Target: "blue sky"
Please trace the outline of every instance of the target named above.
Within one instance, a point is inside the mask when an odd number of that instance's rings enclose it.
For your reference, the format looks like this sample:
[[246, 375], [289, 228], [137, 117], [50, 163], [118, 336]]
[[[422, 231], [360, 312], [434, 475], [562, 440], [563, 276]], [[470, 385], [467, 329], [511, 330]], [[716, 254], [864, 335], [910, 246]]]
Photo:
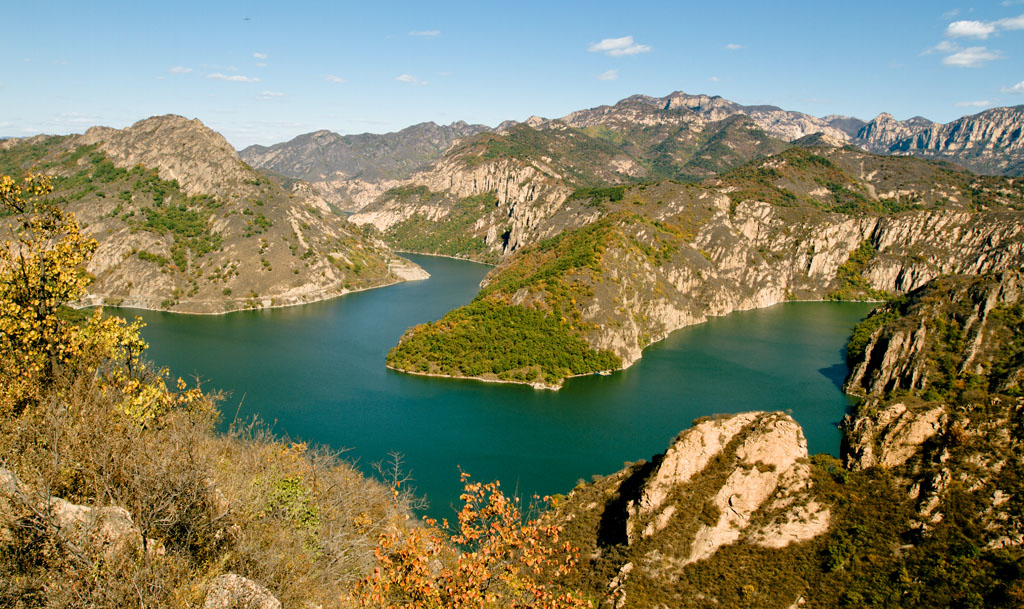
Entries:
[[903, 119], [918, 114], [942, 123], [992, 106], [1024, 104], [1024, 0], [993, 0], [979, 3], [886, 1], [838, 2], [551, 2], [290, 2], [56, 2], [37, 0], [4, 6], [5, 31], [0, 44], [0, 136], [80, 132], [94, 124], [123, 127], [151, 115], [173, 113], [199, 118], [238, 146], [275, 143], [320, 128], [346, 133], [393, 131], [421, 121], [496, 123], [535, 115], [557, 117], [578, 109], [613, 103], [636, 92], [660, 97], [676, 90], [717, 95], [745, 104], [772, 104], [817, 115], [844, 114], [869, 119], [884, 111]]

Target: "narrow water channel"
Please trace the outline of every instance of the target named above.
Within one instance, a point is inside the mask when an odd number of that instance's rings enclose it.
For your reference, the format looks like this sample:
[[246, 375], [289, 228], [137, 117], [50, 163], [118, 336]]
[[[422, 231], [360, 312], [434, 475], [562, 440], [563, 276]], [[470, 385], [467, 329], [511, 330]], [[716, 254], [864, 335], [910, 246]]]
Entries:
[[148, 325], [143, 333], [151, 345], [148, 357], [183, 377], [198, 374], [207, 389], [223, 389], [230, 394], [222, 405], [225, 422], [257, 414], [290, 438], [343, 448], [365, 468], [396, 450], [404, 454], [419, 493], [428, 496], [431, 515], [450, 517], [459, 492], [459, 466], [479, 480], [501, 479], [503, 488], [525, 495], [568, 492], [579, 479], [614, 472], [624, 464], [662, 452], [674, 436], [701, 415], [756, 410], [787, 410], [803, 425], [811, 452], [839, 453], [839, 433], [836, 427], [850, 403], [838, 388], [846, 371], [842, 350], [853, 326], [873, 307], [863, 303], [789, 303], [761, 310], [738, 313], [675, 332], [664, 341], [645, 350], [643, 359], [631, 368], [606, 377], [571, 378], [559, 392], [539, 391], [528, 387], [417, 377], [386, 370], [383, 358], [408, 326], [439, 318], [447, 311], [471, 300], [490, 267], [446, 258], [409, 256], [431, 273], [432, 278], [348, 295], [334, 300], [299, 307], [215, 316], [190, 316], [122, 309], [121, 315], [141, 315]]

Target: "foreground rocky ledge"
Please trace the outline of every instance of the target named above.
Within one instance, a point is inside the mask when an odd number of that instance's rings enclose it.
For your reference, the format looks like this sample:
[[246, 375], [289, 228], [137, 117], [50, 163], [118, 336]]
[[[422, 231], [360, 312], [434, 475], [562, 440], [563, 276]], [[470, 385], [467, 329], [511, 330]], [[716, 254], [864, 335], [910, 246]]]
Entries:
[[672, 584], [687, 566], [707, 562], [726, 547], [752, 547], [775, 551], [804, 543], [828, 532], [832, 518], [831, 510], [817, 496], [805, 438], [799, 425], [785, 413], [750, 412], [704, 419], [677, 436], [664, 454], [577, 488], [558, 504], [557, 512], [570, 538], [588, 540], [581, 550], [591, 563], [583, 568], [614, 575], [607, 583], [603, 604], [616, 607], [645, 605], [631, 596], [654, 581]]

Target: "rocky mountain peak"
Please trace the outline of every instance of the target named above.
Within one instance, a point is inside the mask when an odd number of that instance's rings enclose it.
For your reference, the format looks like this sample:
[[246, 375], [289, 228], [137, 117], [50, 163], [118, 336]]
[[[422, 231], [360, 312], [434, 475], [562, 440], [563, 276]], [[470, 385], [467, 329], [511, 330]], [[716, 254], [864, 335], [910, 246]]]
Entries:
[[168, 114], [144, 119], [122, 130], [105, 127], [93, 127], [77, 138], [76, 145], [97, 145], [117, 167], [129, 168], [140, 165], [157, 169], [164, 180], [176, 180], [189, 195], [202, 193], [222, 195], [236, 192], [239, 185], [252, 178], [252, 172], [239, 159], [237, 152], [223, 136], [204, 125], [199, 119], [188, 119], [181, 116]]
[[686, 109], [703, 114], [708, 114], [711, 120], [721, 120], [729, 115], [739, 111], [739, 105], [719, 96], [711, 96], [704, 94], [692, 95], [681, 92], [675, 92], [664, 98], [664, 109], [668, 110], [679, 109]]
[[923, 127], [931, 127], [937, 125], [934, 122], [924, 117], [918, 115], [907, 119], [906, 123], [911, 125]]

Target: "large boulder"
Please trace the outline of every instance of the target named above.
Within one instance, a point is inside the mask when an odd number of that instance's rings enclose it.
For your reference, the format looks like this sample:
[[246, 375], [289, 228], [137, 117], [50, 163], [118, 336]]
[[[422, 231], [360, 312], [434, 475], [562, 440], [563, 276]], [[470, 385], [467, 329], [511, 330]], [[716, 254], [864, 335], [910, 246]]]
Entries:
[[0, 469], [0, 542], [9, 541], [14, 534], [19, 520], [26, 515], [44, 520], [48, 526], [48, 531], [70, 550], [76, 553], [99, 554], [109, 557], [124, 551], [141, 547], [142, 538], [140, 530], [125, 508], [114, 506], [99, 507], [75, 504], [62, 499], [41, 493], [24, 484], [10, 470]]

